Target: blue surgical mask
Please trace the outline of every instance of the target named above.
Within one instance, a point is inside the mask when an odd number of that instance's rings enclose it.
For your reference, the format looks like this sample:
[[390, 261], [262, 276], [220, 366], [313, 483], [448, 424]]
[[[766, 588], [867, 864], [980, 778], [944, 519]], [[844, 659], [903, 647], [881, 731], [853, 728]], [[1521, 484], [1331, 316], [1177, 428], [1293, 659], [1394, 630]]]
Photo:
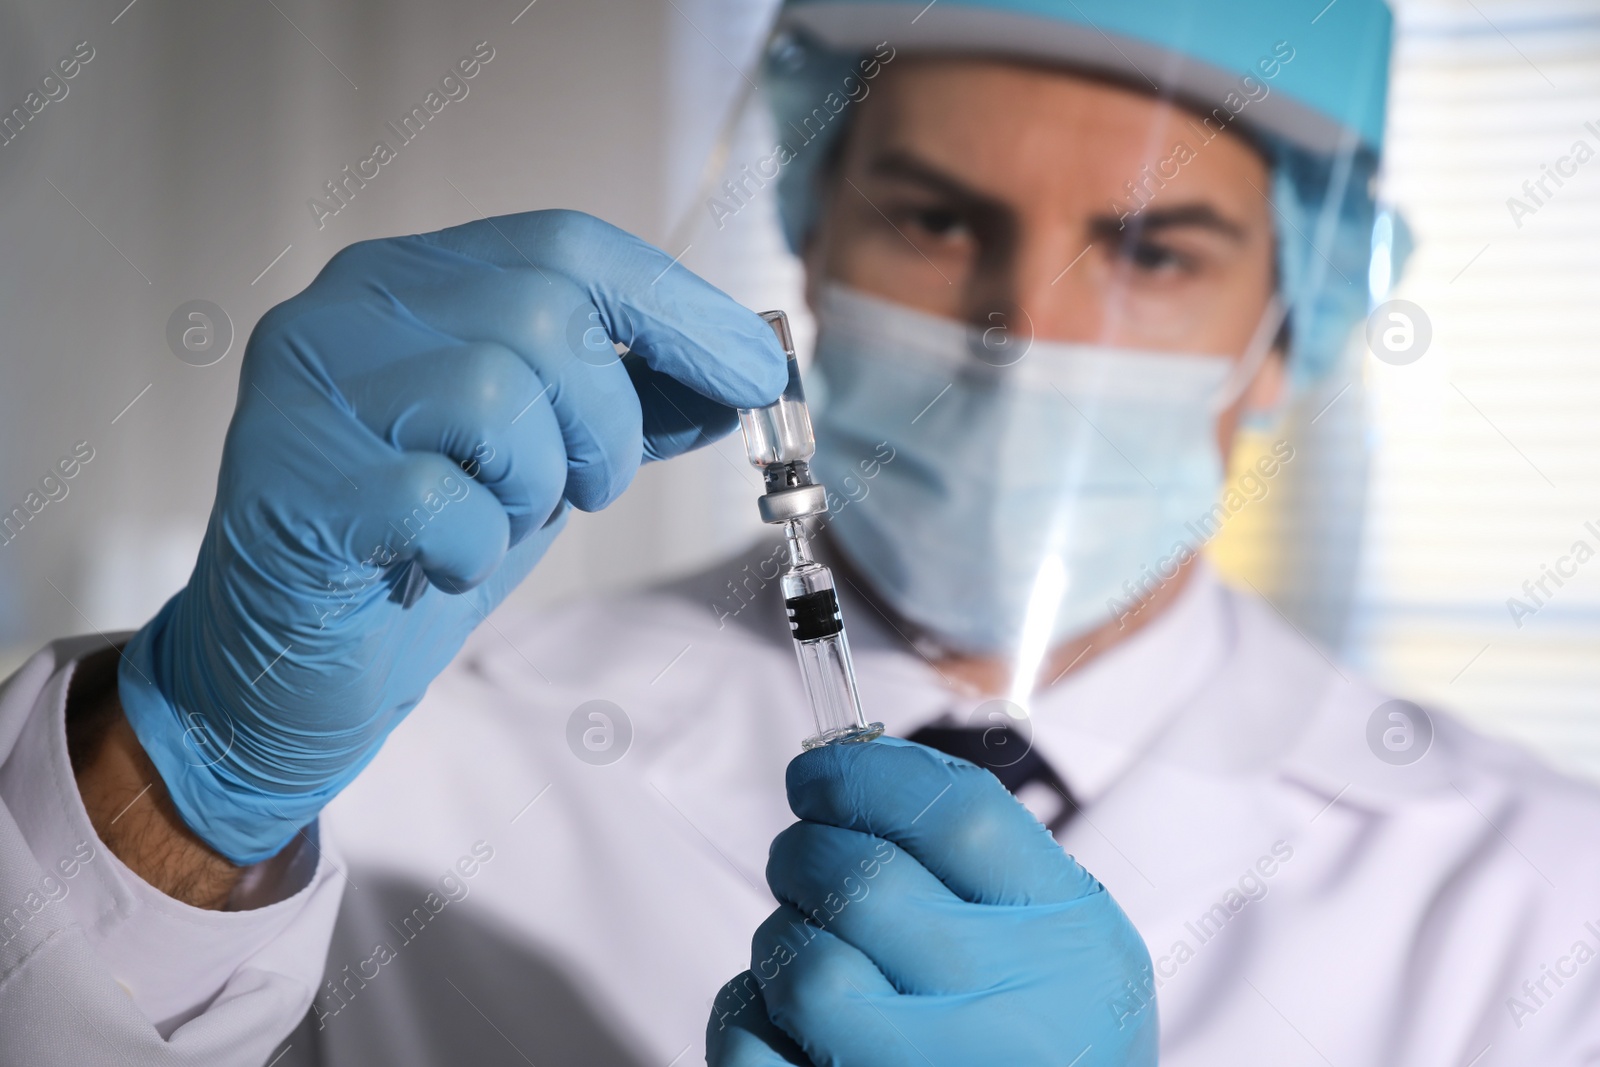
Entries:
[[816, 470], [820, 480], [850, 499], [828, 521], [833, 540], [887, 606], [955, 651], [994, 654], [1050, 645], [1114, 620], [1136, 590], [1149, 594], [1149, 573], [1172, 572], [1200, 548], [1191, 525], [1206, 518], [1219, 493], [1224, 472], [1216, 441], [1216, 419], [1234, 362], [1226, 357], [1127, 350], [1093, 345], [1035, 342], [1024, 348], [998, 331], [972, 328], [833, 285], [822, 293], [815, 361]]

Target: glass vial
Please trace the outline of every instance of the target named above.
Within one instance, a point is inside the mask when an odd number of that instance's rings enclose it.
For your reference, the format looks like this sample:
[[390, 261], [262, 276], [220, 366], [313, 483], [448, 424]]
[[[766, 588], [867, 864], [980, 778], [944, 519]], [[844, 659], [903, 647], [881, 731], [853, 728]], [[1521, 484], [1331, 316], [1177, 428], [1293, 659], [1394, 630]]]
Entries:
[[801, 381], [799, 367], [786, 317], [780, 310], [761, 313], [775, 333], [787, 355], [788, 382], [782, 396], [773, 404], [759, 409], [740, 409], [739, 415], [749, 461], [758, 468], [809, 460], [815, 450], [815, 440]]

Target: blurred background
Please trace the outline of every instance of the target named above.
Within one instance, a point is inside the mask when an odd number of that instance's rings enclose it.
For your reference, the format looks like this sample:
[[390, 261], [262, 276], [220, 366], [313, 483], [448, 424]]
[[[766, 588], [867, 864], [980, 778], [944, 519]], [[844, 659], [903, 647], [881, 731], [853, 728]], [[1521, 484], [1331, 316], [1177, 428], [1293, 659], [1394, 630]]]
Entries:
[[[789, 308], [808, 342], [797, 266], [782, 249], [770, 187], [720, 223], [706, 202], [721, 174], [768, 151], [760, 108], [739, 107], [771, 7], [765, 0], [467, 0], [419, 2], [29, 0], [0, 7], [0, 172], [0, 514], [23, 506], [29, 518], [0, 534], [0, 664], [7, 672], [42, 642], [65, 634], [135, 628], [186, 580], [208, 511], [245, 338], [265, 309], [303, 288], [336, 250], [356, 240], [439, 228], [487, 215], [558, 206], [586, 210], [655, 242], [749, 306]], [[1276, 426], [1243, 440], [1243, 455], [1287, 437], [1301, 455], [1287, 482], [1235, 520], [1211, 549], [1227, 576], [1262, 591], [1295, 625], [1398, 694], [1462, 714], [1483, 730], [1517, 739], [1565, 768], [1600, 779], [1600, 558], [1575, 563], [1574, 544], [1600, 539], [1600, 0], [1401, 0], [1386, 193], [1409, 221], [1418, 248], [1396, 295], [1419, 306], [1432, 335], [1420, 358], [1402, 367], [1378, 361], [1355, 336], [1344, 369]], [[644, 472], [616, 507], [576, 520], [507, 609], [653, 580], [705, 565], [763, 534], [753, 505], [758, 483], [735, 441]], [[474, 52], [492, 57], [389, 163], [341, 206], [326, 189]], [[206, 351], [178, 358], [168, 324], [192, 300], [220, 308]], [[64, 457], [76, 456], [76, 476], [40, 487]]]

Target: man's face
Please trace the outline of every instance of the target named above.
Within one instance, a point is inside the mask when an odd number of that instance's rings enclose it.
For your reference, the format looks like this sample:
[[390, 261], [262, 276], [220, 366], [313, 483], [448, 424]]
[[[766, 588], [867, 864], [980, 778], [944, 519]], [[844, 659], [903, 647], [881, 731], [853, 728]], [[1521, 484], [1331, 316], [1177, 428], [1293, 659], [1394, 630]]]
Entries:
[[[830, 279], [923, 311], [988, 328], [1003, 323], [1015, 336], [1239, 357], [1257, 331], [1275, 287], [1275, 248], [1268, 165], [1256, 149], [1229, 132], [1206, 143], [1199, 118], [1178, 106], [1132, 91], [1045, 67], [982, 59], [906, 58], [885, 72], [855, 117], [821, 222], [805, 253], [814, 307], [816, 283]], [[1248, 400], [1258, 405], [1272, 402], [1281, 382], [1281, 360], [1269, 359]], [[1136, 216], [1127, 183], [1143, 184], [1145, 167], [1171, 175]], [[1219, 430], [1225, 448], [1234, 422], [1231, 413]]]

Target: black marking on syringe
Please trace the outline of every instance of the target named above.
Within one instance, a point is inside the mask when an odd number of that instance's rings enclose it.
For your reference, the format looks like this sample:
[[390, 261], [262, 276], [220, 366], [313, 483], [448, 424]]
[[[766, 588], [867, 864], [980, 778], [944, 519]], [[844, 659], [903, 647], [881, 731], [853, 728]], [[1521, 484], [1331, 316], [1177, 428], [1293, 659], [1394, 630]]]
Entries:
[[787, 599], [785, 603], [794, 639], [798, 641], [814, 641], [834, 636], [844, 631], [835, 592], [830, 588]]

